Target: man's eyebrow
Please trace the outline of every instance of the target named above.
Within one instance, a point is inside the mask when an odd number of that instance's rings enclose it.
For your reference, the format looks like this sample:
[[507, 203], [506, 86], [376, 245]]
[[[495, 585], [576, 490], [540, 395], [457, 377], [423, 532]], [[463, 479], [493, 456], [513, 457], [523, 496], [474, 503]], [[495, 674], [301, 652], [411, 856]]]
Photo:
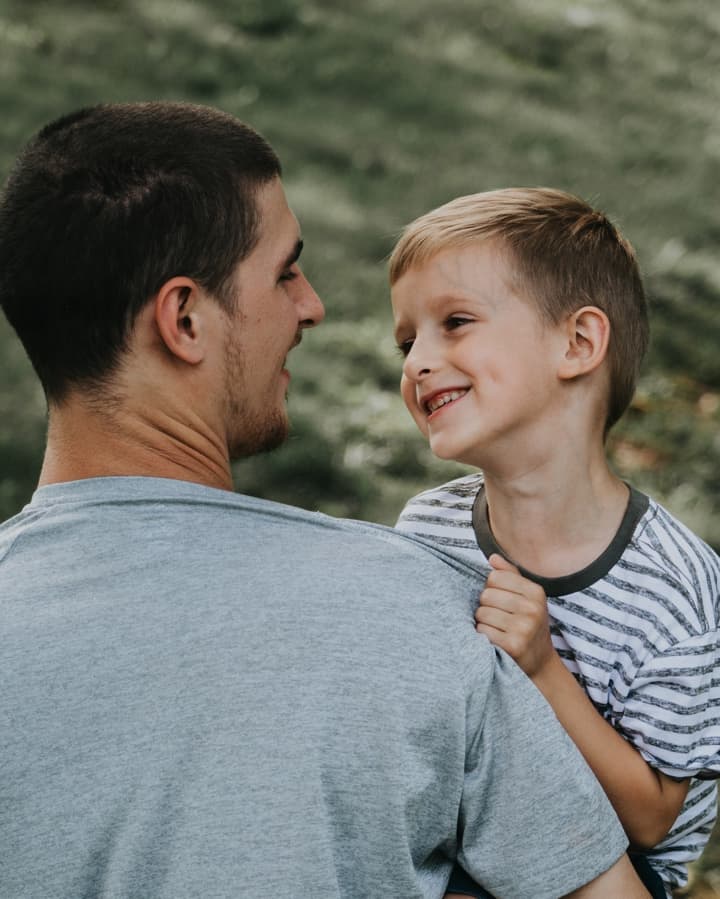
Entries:
[[283, 263], [281, 267], [283, 270], [290, 267], [297, 262], [302, 252], [304, 246], [304, 242], [302, 239], [298, 239], [293, 249]]

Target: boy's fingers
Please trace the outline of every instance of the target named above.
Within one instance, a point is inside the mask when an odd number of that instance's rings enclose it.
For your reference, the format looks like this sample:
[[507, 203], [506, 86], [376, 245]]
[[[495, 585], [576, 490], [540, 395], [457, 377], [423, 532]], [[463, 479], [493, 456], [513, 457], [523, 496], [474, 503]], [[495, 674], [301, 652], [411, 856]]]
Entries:
[[480, 605], [474, 614], [476, 623], [491, 625], [505, 632], [514, 634], [518, 639], [528, 640], [536, 638], [540, 628], [544, 631], [546, 624], [543, 618], [530, 609], [517, 611], [486, 605]]
[[505, 636], [504, 632], [496, 628], [478, 622], [475, 627], [477, 633], [482, 634], [488, 638], [493, 645], [500, 646]]
[[494, 570], [514, 571], [514, 572], [519, 573], [518, 568], [498, 553], [494, 553], [488, 558], [489, 563]]
[[493, 645], [505, 651], [514, 659], [520, 654], [517, 647], [516, 642], [510, 634], [493, 627], [479, 624], [475, 626], [477, 632], [486, 636]]
[[495, 646], [499, 646], [499, 640], [502, 639], [503, 634], [495, 629], [486, 627], [486, 626], [478, 624], [476, 627], [476, 632], [484, 636]]
[[525, 578], [515, 572], [494, 570], [487, 577], [485, 589], [494, 588], [504, 590], [511, 593], [524, 593], [529, 583]]
[[481, 594], [479, 608], [487, 607], [491, 606], [511, 613], [515, 613], [521, 610], [523, 603], [524, 595], [515, 592], [493, 587], [486, 587]]
[[537, 602], [531, 600], [526, 597], [499, 591], [490, 590], [482, 594], [480, 603], [474, 614], [476, 622], [490, 622], [506, 631], [529, 636], [536, 634], [539, 628], [547, 629], [547, 613], [544, 607]]
[[510, 593], [528, 597], [536, 601], [544, 601], [546, 597], [542, 587], [519, 574], [514, 571], [504, 570], [494, 570], [487, 577], [485, 591], [489, 589], [494, 589], [503, 590]]
[[501, 609], [488, 606], [481, 606], [475, 613], [475, 619], [478, 625], [490, 627], [499, 631], [505, 631], [512, 625], [512, 614]]

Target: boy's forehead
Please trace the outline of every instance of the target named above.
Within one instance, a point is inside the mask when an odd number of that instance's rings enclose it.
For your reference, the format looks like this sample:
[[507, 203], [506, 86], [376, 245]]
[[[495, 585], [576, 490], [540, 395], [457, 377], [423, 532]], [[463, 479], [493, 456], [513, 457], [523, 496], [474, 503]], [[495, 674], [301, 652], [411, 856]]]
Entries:
[[499, 289], [509, 290], [512, 279], [511, 269], [506, 252], [496, 241], [476, 240], [464, 244], [441, 247], [437, 251], [413, 264], [393, 285], [393, 295], [402, 294], [407, 287], [426, 296], [458, 294], [480, 300], [487, 300], [489, 295], [495, 298]]

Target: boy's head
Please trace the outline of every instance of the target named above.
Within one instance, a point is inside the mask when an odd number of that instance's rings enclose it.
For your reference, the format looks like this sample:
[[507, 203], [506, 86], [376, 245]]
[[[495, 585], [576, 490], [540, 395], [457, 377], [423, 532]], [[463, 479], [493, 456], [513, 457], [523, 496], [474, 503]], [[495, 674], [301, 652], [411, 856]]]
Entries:
[[259, 239], [260, 224], [257, 198], [261, 189], [280, 175], [280, 162], [269, 144], [251, 128], [220, 110], [183, 103], [154, 102], [99, 105], [64, 116], [43, 128], [19, 156], [0, 201], [0, 304], [22, 341], [50, 401], [61, 402], [73, 385], [100, 390], [117, 368], [136, 317], [160, 286], [176, 275], [192, 278], [222, 305], [232, 308], [231, 278], [238, 263], [249, 255]]
[[607, 358], [609, 391], [606, 404], [605, 433], [621, 417], [631, 400], [649, 337], [648, 317], [644, 290], [634, 250], [609, 220], [577, 197], [557, 190], [513, 188], [460, 197], [422, 216], [406, 227], [390, 258], [390, 282], [392, 287], [409, 271], [419, 269], [443, 251], [466, 249], [483, 242], [499, 248], [513, 292], [536, 308], [541, 321], [556, 326], [582, 307], [595, 306], [607, 316], [610, 328]]

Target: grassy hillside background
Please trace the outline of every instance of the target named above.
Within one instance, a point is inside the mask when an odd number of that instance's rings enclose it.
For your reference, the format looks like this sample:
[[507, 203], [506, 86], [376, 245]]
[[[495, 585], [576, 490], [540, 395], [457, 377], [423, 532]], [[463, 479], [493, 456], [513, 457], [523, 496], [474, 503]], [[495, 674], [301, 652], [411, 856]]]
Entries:
[[[661, 500], [716, 547], [720, 547], [720, 195], [720, 6], [713, 0], [592, 0], [582, 3], [542, 0], [347, 2], [339, 0], [86, 0], [0, 0], [0, 174], [4, 175], [21, 144], [44, 122], [75, 107], [100, 101], [161, 98], [186, 99], [218, 106], [244, 118], [267, 135], [284, 161], [286, 187], [307, 239], [303, 266], [328, 306], [327, 321], [291, 356], [293, 437], [278, 453], [238, 464], [235, 482], [244, 491], [334, 513], [392, 522], [406, 496], [461, 470], [431, 459], [397, 397], [400, 362], [392, 341], [384, 261], [401, 226], [418, 214], [459, 194], [509, 185], [549, 185], [577, 192], [598, 204], [623, 228], [638, 250], [652, 301], [653, 344], [633, 409], [612, 437], [612, 454], [618, 471]], [[3, 322], [0, 334], [0, 519], [11, 514], [28, 498], [37, 476], [44, 433], [43, 399], [19, 347]], [[694, 895], [720, 896], [719, 859], [709, 850]]]

